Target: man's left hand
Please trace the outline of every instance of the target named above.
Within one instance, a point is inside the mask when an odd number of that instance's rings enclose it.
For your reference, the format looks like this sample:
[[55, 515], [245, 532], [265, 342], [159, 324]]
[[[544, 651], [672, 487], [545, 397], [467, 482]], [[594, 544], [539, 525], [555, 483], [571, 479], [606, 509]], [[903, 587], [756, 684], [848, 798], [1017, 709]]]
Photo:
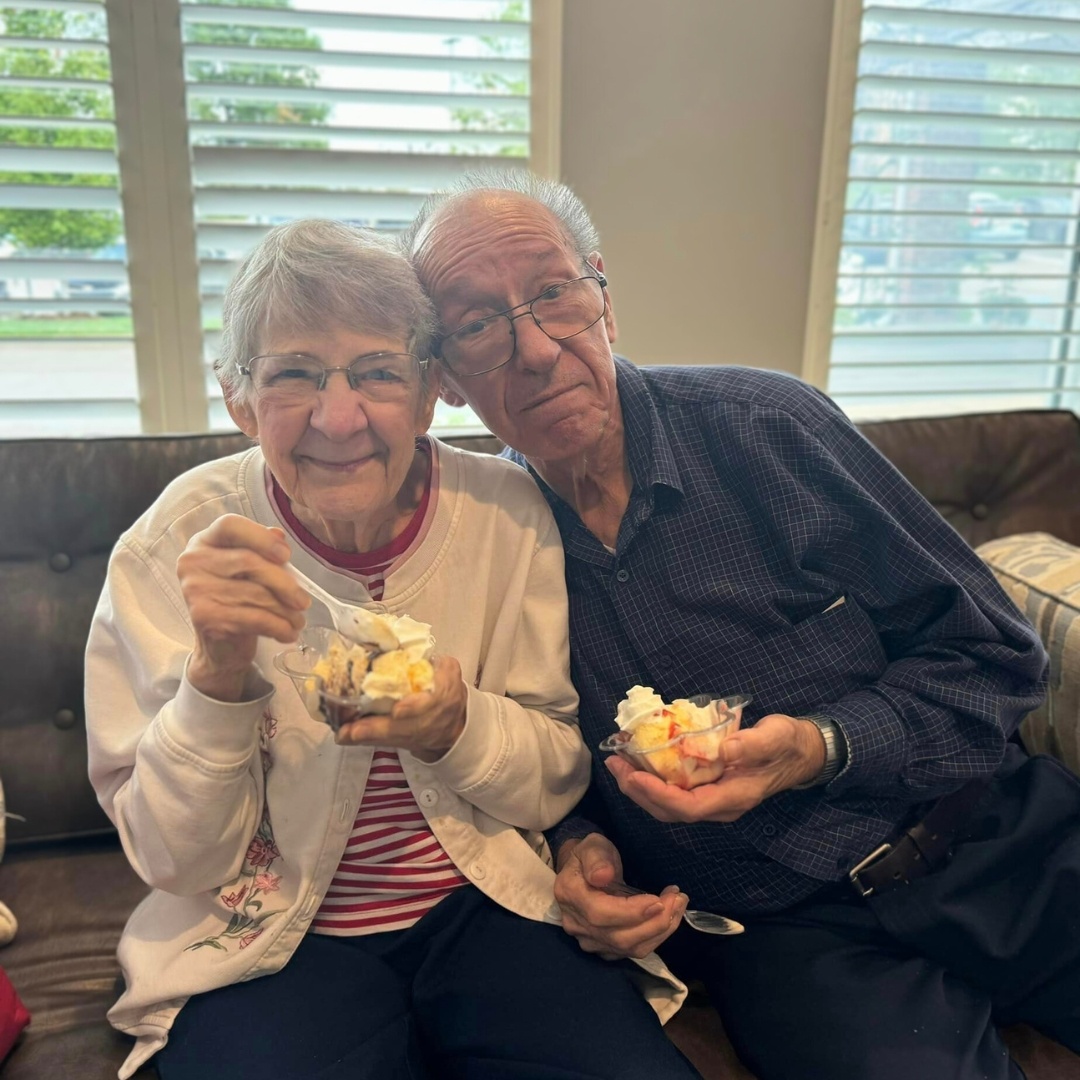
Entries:
[[821, 733], [812, 722], [780, 714], [772, 714], [762, 718], [755, 726], [729, 736], [721, 746], [726, 769], [718, 781], [687, 790], [676, 787], [647, 772], [634, 769], [629, 763], [614, 755], [606, 760], [605, 765], [615, 777], [622, 792], [658, 820], [669, 822], [733, 821], [777, 793], [811, 781], [822, 772], [825, 761], [825, 746]]

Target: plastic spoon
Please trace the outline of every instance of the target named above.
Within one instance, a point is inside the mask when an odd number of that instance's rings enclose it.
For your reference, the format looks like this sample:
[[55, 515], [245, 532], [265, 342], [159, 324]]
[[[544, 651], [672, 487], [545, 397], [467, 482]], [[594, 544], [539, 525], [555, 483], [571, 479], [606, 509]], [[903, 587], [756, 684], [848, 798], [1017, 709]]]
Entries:
[[[683, 914], [683, 919], [694, 929], [704, 933], [723, 935], [742, 934], [746, 928], [736, 921], [721, 915], [710, 912], [688, 909]], [[602, 890], [611, 895], [622, 896], [650, 895], [644, 890], [638, 889], [621, 882], [612, 882]]]
[[374, 645], [381, 651], [390, 651], [398, 648], [399, 644], [397, 637], [369, 611], [364, 608], [341, 601], [302, 573], [290, 562], [284, 566], [302, 588], [326, 607], [338, 633], [354, 642]]

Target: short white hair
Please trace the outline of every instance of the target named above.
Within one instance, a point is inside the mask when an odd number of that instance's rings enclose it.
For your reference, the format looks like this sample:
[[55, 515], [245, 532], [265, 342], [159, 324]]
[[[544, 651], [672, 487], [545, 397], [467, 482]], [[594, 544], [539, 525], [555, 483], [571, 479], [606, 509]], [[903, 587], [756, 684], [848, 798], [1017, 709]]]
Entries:
[[523, 169], [483, 170], [468, 173], [447, 187], [428, 196], [413, 221], [399, 236], [400, 247], [411, 260], [415, 260], [427, 226], [447, 206], [457, 200], [482, 191], [510, 192], [529, 198], [545, 208], [558, 221], [578, 258], [584, 267], [589, 256], [599, 249], [599, 233], [580, 199], [566, 184], [545, 178]]
[[213, 367], [227, 397], [240, 400], [247, 396], [247, 382], [236, 369], [262, 350], [267, 333], [281, 330], [307, 332], [324, 330], [333, 324], [390, 338], [402, 337], [409, 351], [427, 360], [436, 324], [434, 311], [413, 270], [393, 240], [375, 232], [336, 221], [321, 219], [303, 219], [273, 227], [241, 263], [223, 295], [221, 348]]

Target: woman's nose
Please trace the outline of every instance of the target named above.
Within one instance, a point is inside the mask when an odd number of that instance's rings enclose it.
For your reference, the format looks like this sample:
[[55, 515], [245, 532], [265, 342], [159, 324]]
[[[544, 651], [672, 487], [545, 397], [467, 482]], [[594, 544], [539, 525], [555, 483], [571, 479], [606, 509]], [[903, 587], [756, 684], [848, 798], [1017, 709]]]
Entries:
[[328, 373], [323, 387], [317, 394], [310, 421], [311, 426], [328, 435], [347, 435], [368, 425], [369, 419], [367, 413], [368, 401], [360, 392], [353, 389], [344, 370], [336, 370]]

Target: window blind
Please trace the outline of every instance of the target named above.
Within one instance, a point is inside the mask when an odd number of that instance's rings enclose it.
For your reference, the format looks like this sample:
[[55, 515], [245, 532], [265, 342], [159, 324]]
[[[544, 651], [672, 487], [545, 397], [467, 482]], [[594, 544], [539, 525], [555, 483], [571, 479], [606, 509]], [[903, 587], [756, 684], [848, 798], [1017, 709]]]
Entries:
[[[221, 294], [239, 259], [276, 223], [304, 216], [332, 217], [392, 233], [412, 219], [425, 195], [471, 169], [528, 165], [530, 12], [523, 0], [370, 0], [355, 2], [327, 0], [249, 0], [241, 4], [186, 0], [181, 6], [207, 384], [213, 427], [230, 425], [210, 367], [220, 341]], [[477, 420], [463, 410], [445, 409], [435, 418], [438, 425], [474, 426]]]
[[1078, 310], [1080, 175], [1080, 1], [1067, 0], [870, 0], [864, 6], [827, 390], [855, 419], [1028, 407], [1080, 407], [1080, 322]]
[[95, 0], [5, 0], [0, 15], [0, 436], [136, 432], [140, 426], [126, 257], [119, 197], [115, 131], [104, 4]]

